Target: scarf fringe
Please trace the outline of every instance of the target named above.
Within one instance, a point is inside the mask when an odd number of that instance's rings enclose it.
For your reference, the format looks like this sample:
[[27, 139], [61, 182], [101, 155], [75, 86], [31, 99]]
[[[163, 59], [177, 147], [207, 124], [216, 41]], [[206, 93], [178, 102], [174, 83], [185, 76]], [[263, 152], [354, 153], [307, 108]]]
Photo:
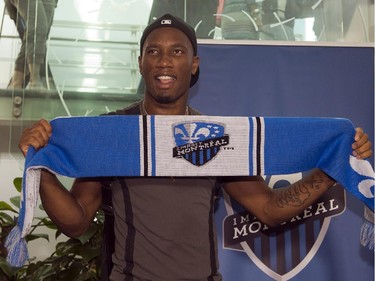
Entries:
[[374, 250], [374, 212], [367, 207], [365, 207], [364, 214], [365, 219], [366, 219], [361, 228], [360, 239], [361, 244], [366, 247], [367, 247], [371, 250]]
[[27, 244], [24, 238], [22, 238], [21, 234], [21, 230], [19, 226], [15, 226], [11, 231], [7, 237], [6, 239], [5, 246], [7, 248], [8, 252], [7, 261], [11, 266], [16, 267], [22, 267], [29, 258], [29, 256], [27, 248]]
[[371, 250], [374, 250], [374, 225], [371, 223], [367, 221], [365, 221], [361, 228], [360, 241], [363, 246], [367, 247]]

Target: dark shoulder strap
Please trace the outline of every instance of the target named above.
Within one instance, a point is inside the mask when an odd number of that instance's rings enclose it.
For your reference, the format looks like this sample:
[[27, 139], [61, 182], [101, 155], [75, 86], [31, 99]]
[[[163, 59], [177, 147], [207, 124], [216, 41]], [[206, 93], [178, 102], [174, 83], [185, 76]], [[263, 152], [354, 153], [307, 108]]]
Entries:
[[189, 106], [188, 108], [189, 114], [190, 115], [202, 115], [200, 112]]

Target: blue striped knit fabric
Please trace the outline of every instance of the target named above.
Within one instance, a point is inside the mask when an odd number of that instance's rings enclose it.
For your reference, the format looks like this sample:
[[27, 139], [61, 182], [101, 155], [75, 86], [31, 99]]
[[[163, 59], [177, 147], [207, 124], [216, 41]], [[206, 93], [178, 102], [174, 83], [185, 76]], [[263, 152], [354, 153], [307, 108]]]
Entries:
[[45, 168], [56, 174], [74, 178], [108, 176], [229, 176], [289, 174], [319, 168], [333, 178], [359, 199], [372, 211], [374, 210], [374, 171], [368, 160], [359, 160], [351, 155], [355, 130], [350, 120], [335, 118], [296, 118], [192, 116], [100, 116], [98, 117], [82, 117], [60, 118], [51, 121], [53, 133], [47, 146], [39, 151], [30, 150], [26, 159], [20, 213], [17, 226], [8, 237], [6, 244], [9, 253], [7, 259], [13, 266], [22, 266], [28, 258], [26, 245], [23, 239], [29, 232], [38, 198], [41, 168]]

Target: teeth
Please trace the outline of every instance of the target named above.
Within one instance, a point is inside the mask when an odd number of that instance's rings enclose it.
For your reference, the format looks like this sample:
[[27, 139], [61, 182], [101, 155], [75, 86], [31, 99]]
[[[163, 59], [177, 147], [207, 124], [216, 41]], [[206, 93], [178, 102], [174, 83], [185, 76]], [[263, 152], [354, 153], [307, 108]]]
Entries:
[[162, 80], [175, 80], [173, 77], [169, 76], [160, 76], [158, 77], [157, 78], [157, 79]]

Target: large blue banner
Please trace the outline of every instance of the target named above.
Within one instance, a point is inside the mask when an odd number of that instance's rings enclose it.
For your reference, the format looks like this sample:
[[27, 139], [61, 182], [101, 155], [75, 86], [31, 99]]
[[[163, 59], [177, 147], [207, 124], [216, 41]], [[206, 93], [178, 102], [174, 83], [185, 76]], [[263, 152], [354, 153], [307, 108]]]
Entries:
[[[192, 89], [190, 103], [201, 112], [212, 115], [260, 116], [342, 117], [349, 118], [357, 126], [361, 126], [372, 137], [374, 133], [374, 48], [368, 47], [271, 46], [249, 45], [210, 45], [200, 44], [199, 53], [201, 58], [200, 79], [197, 85]], [[374, 280], [374, 252], [360, 245], [360, 230], [364, 220], [364, 206], [361, 202], [345, 192], [342, 187], [338, 186], [331, 189], [314, 204], [304, 212], [274, 229], [270, 229], [244, 210], [224, 194], [218, 205], [216, 216], [218, 235], [220, 267], [225, 281], [263, 280], [340, 281], [365, 281]], [[286, 176], [269, 176], [265, 178], [270, 187], [276, 188], [300, 179], [303, 174], [295, 174]], [[291, 145], [297, 145], [291, 138]]]

